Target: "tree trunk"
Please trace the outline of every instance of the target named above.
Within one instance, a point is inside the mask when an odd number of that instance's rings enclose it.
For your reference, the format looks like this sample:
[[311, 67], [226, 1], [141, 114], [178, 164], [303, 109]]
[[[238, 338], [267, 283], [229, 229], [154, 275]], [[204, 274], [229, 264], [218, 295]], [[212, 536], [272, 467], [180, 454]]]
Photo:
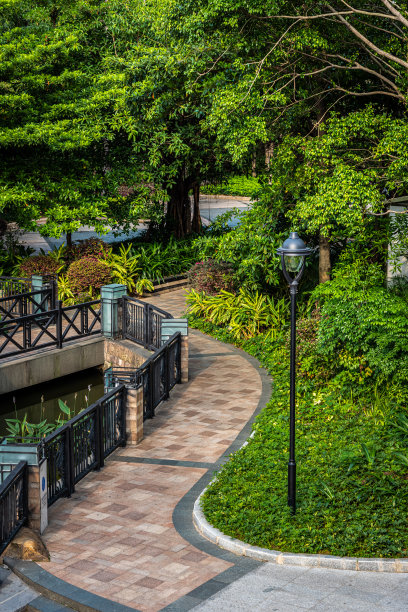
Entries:
[[192, 226], [191, 219], [191, 205], [188, 193], [189, 189], [191, 186], [191, 180], [180, 177], [179, 178], [175, 185], [170, 189], [170, 198], [167, 206], [166, 221], [166, 227], [168, 231], [172, 233], [178, 238], [183, 237], [191, 233]]
[[319, 242], [319, 283], [323, 283], [330, 280], [331, 268], [330, 250], [330, 246], [329, 239], [320, 235]]
[[271, 141], [265, 145], [265, 166], [268, 171], [270, 170], [270, 165], [274, 150], [274, 145]]
[[257, 176], [257, 170], [256, 172], [257, 166], [257, 155], [256, 148], [252, 156], [252, 176], [255, 177]]
[[71, 232], [67, 232], [66, 235], [66, 245], [68, 249], [72, 249], [72, 234]]
[[[323, 237], [320, 232], [319, 241], [319, 283], [323, 283], [329, 281], [331, 276], [331, 259], [329, 238]], [[325, 129], [322, 123], [325, 115], [326, 109], [323, 99], [319, 97], [317, 104], [318, 113], [317, 116], [317, 137], [321, 136], [325, 133]]]
[[199, 201], [200, 185], [198, 181], [193, 184], [193, 197], [194, 203], [193, 208], [192, 231], [196, 233], [200, 233], [202, 229], [201, 217], [200, 212]]

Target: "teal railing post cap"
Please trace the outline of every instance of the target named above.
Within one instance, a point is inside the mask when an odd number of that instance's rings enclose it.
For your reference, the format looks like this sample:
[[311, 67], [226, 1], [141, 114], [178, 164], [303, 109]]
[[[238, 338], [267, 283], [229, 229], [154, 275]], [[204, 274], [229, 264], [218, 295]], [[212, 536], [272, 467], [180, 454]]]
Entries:
[[126, 285], [113, 283], [113, 284], [105, 285], [101, 287], [101, 298], [113, 299], [121, 297], [126, 295]]

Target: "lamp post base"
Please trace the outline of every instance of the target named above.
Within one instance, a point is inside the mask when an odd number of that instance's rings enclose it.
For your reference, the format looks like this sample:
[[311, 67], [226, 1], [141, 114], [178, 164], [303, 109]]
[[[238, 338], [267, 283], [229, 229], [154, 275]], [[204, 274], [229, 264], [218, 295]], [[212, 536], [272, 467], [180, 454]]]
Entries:
[[296, 461], [289, 461], [288, 466], [288, 504], [291, 509], [292, 514], [296, 513]]

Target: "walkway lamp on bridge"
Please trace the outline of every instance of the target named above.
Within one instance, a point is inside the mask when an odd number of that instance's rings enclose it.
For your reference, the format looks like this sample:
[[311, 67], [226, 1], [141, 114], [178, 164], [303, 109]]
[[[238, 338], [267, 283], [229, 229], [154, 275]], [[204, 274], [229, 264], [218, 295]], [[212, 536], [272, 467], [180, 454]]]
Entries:
[[296, 472], [295, 449], [295, 421], [296, 371], [296, 297], [299, 283], [304, 271], [306, 257], [311, 253], [311, 249], [306, 246], [302, 239], [298, 236], [297, 232], [292, 232], [289, 237], [277, 251], [281, 258], [281, 263], [284, 276], [289, 285], [291, 302], [291, 337], [290, 360], [290, 435], [289, 452], [288, 475], [288, 504], [294, 514], [296, 511]]

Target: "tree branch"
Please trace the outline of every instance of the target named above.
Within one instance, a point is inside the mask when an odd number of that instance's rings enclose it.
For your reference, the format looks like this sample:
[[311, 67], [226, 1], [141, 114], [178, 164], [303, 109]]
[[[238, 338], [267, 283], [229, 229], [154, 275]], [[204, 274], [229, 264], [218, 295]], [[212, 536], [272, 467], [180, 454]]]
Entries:
[[360, 40], [367, 46], [381, 56], [386, 57], [390, 60], [394, 62], [399, 64], [408, 70], [408, 62], [405, 61], [383, 50], [378, 47], [367, 38], [346, 20], [340, 13], [335, 11], [335, 10], [332, 6], [328, 5], [331, 10], [336, 17]]
[[396, 16], [397, 19], [407, 27], [408, 27], [408, 21], [395, 7], [392, 3], [387, 0], [381, 0], [391, 13]]

